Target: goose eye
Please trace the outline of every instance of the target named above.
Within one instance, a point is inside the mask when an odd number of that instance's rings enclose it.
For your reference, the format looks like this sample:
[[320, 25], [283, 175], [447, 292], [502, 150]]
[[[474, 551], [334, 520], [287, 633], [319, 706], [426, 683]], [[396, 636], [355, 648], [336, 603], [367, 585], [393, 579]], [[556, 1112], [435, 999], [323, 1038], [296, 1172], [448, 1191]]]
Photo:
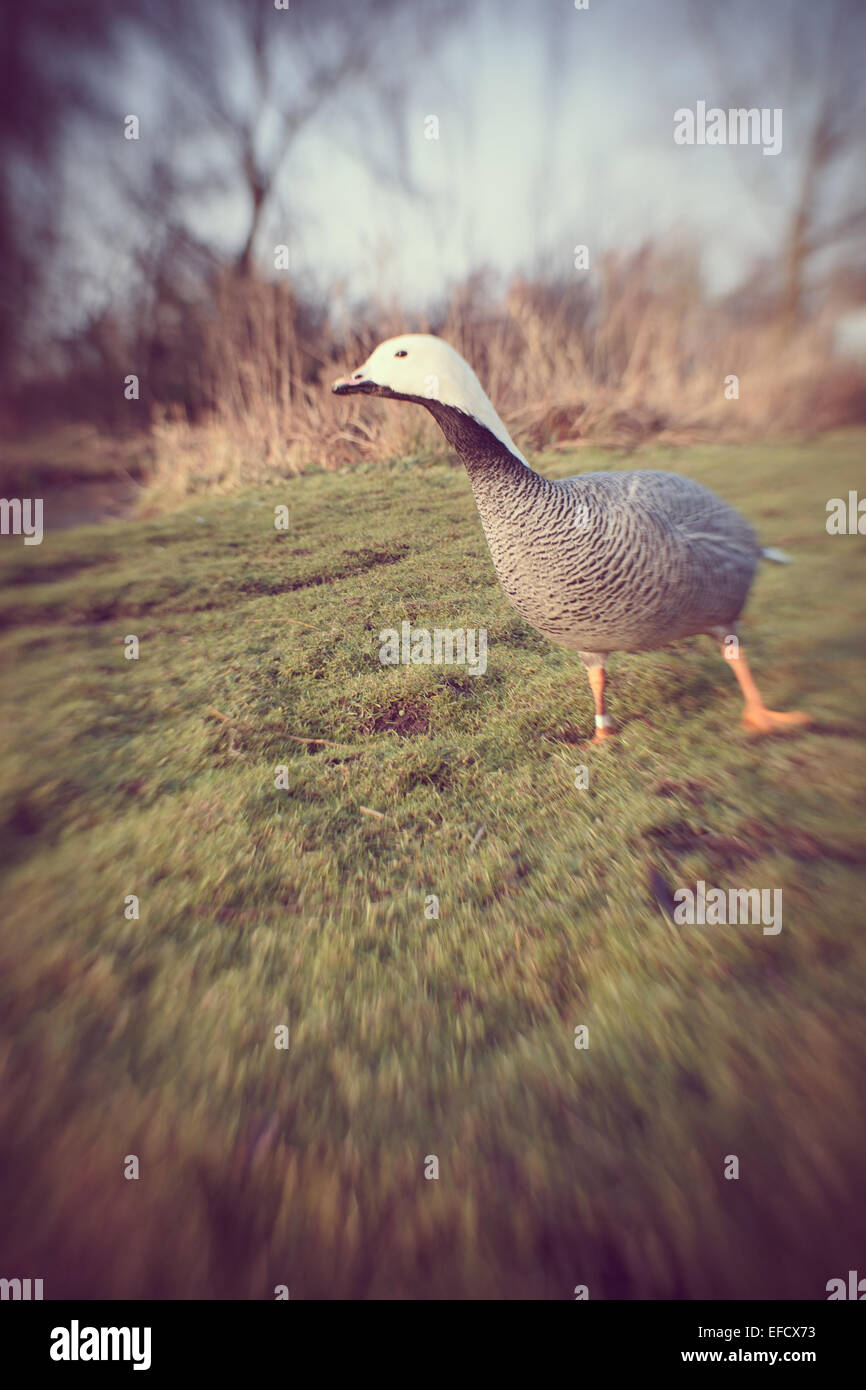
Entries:
[[405, 357], [408, 355], [407, 350], [399, 350], [394, 353], [395, 357]]

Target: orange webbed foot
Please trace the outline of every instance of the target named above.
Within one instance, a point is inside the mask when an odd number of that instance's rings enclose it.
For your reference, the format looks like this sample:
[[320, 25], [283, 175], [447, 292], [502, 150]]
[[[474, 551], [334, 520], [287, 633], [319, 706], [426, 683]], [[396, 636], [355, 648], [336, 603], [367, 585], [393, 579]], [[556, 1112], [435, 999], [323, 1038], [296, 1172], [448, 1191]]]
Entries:
[[590, 744], [599, 744], [616, 738], [616, 734], [612, 730], [604, 728], [597, 728], [593, 736], [589, 741]]
[[777, 712], [761, 706], [746, 707], [742, 722], [745, 729], [754, 734], [769, 734], [787, 731], [809, 725], [812, 721], [807, 714], [798, 711], [786, 712]]

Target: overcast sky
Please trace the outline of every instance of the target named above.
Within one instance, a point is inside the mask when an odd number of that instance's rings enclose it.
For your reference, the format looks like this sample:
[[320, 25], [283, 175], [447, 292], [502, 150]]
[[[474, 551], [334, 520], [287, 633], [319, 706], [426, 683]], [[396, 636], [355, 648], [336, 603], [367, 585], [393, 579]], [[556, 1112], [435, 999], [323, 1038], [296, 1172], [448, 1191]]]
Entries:
[[[507, 275], [544, 266], [572, 274], [574, 245], [586, 242], [593, 258], [607, 247], [631, 248], [648, 238], [672, 238], [697, 249], [710, 288], [723, 291], [742, 281], [756, 257], [778, 257], [790, 198], [802, 165], [804, 135], [817, 87], [794, 77], [784, 61], [798, 9], [796, 0], [725, 6], [715, 40], [701, 32], [699, 5], [682, 0], [590, 0], [590, 10], [575, 10], [573, 0], [467, 0], [466, 15], [446, 30], [441, 42], [409, 64], [409, 100], [389, 118], [401, 124], [417, 196], [386, 185], [345, 147], [366, 147], [379, 158], [391, 148], [388, 111], [372, 113], [359, 131], [338, 92], [291, 149], [257, 247], [264, 266], [276, 241], [289, 243], [293, 275], [301, 285], [322, 290], [342, 280], [351, 300], [373, 295], [420, 308], [482, 264]], [[69, 241], [96, 298], [125, 271], [124, 233], [101, 231], [117, 216], [110, 179], [99, 178], [117, 156], [117, 131], [97, 131], [70, 145]], [[782, 153], [766, 157], [759, 146], [678, 146], [673, 139], [675, 110], [703, 101], [709, 106], [782, 107]], [[159, 127], [166, 75], [140, 47], [105, 81], [114, 85], [118, 108], [141, 113], [142, 141], [122, 158], [148, 160], [150, 131]], [[199, 236], [228, 253], [238, 252], [249, 220], [246, 193], [237, 187], [189, 201], [184, 213]], [[210, 155], [204, 144], [187, 142], [178, 129], [172, 156], [204, 168]], [[438, 117], [439, 139], [425, 139], [425, 119]], [[228, 67], [232, 82], [244, 84], [243, 68]], [[81, 199], [81, 167], [87, 166], [87, 198]], [[291, 25], [291, 10], [275, 21]]]

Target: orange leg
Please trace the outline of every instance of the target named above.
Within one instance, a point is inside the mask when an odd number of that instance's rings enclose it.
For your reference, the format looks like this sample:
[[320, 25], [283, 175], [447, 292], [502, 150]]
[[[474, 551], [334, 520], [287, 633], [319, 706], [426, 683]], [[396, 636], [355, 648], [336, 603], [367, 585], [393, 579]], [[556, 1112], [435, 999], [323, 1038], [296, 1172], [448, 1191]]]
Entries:
[[605, 711], [604, 695], [606, 675], [604, 667], [599, 665], [588, 668], [587, 673], [593, 694], [595, 707], [595, 733], [592, 742], [599, 743], [613, 737], [610, 718]]
[[745, 700], [745, 709], [742, 722], [744, 727], [756, 733], [770, 733], [808, 724], [809, 716], [800, 712], [781, 713], [768, 709], [764, 704], [742, 651], [738, 648], [735, 654], [726, 651], [726, 645], [722, 645], [723, 654], [732, 666]]

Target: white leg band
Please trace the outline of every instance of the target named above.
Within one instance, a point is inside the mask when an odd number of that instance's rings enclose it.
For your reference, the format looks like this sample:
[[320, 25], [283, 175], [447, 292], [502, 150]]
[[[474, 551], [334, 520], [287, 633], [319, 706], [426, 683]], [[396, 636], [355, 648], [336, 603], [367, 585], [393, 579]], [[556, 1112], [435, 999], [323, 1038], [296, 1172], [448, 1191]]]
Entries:
[[601, 729], [607, 729], [613, 727], [613, 722], [611, 717], [607, 715], [601, 715], [595, 714], [595, 727]]

